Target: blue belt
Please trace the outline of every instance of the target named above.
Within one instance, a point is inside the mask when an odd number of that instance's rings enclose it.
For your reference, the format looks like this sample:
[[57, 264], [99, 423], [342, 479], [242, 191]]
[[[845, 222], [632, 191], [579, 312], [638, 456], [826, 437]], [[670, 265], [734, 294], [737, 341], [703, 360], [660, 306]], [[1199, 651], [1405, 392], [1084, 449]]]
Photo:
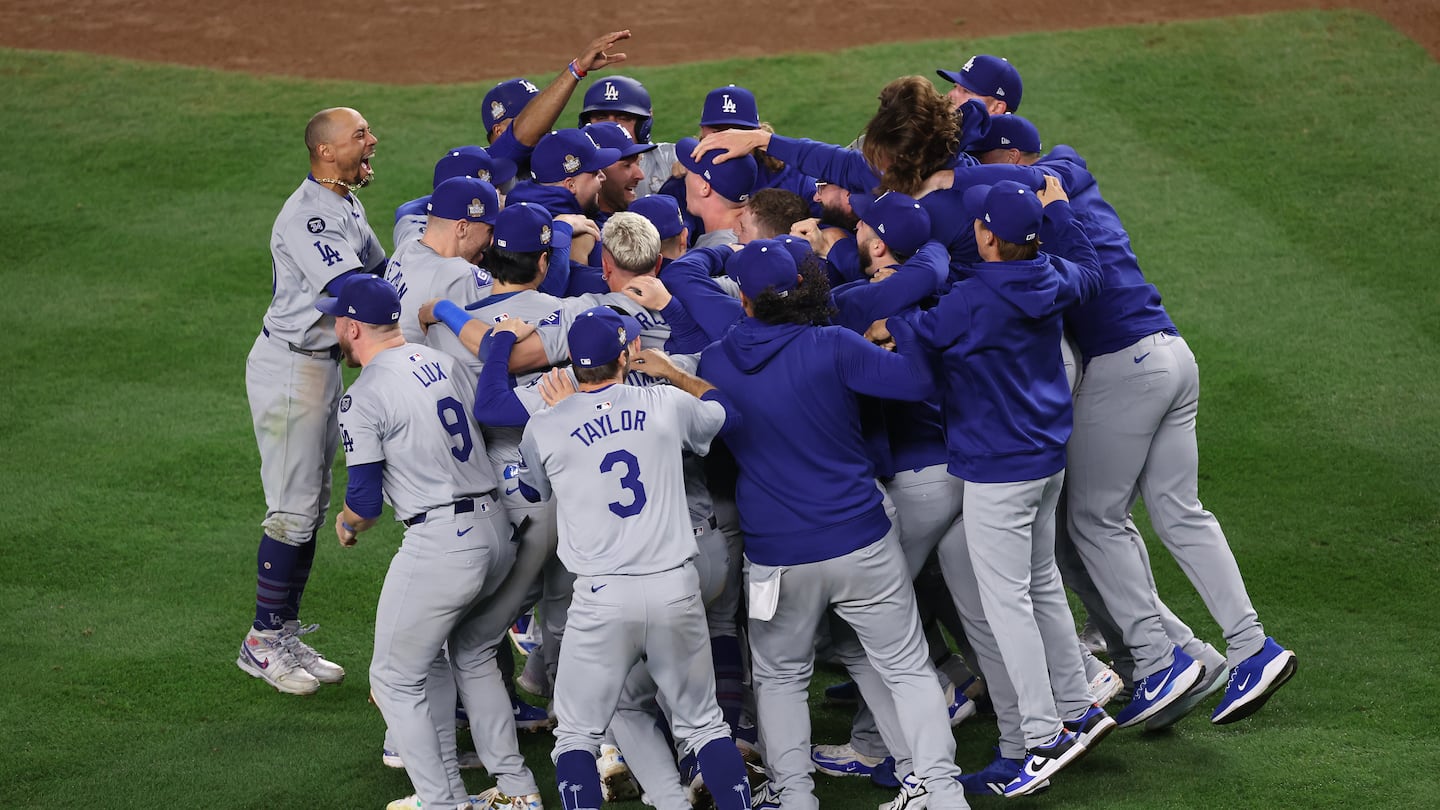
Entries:
[[423, 524], [431, 514], [437, 514], [444, 510], [452, 510], [455, 515], [470, 513], [476, 511], [476, 500], [482, 498], [489, 498], [493, 500], [494, 494], [493, 490], [487, 493], [483, 493], [475, 498], [465, 498], [456, 501], [452, 504], [444, 506], [418, 514], [402, 521], [403, 525], [407, 527]]

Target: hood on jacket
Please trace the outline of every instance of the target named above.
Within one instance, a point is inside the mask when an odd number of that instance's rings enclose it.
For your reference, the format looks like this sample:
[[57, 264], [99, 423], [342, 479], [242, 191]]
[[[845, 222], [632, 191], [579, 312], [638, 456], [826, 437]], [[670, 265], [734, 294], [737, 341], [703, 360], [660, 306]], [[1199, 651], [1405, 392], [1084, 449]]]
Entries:
[[782, 349], [812, 327], [798, 324], [785, 324], [773, 325], [764, 323], [752, 317], [747, 317], [732, 328], [723, 339], [722, 349], [738, 369], [747, 374], [756, 373], [772, 360]]

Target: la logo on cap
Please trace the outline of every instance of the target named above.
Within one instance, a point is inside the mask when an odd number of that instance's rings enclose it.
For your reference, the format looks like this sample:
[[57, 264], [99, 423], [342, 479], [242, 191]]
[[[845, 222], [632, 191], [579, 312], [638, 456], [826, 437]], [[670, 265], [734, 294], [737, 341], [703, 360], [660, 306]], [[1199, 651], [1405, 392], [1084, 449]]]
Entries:
[[723, 95], [723, 101], [721, 109], [723, 113], [734, 113], [738, 110], [736, 105], [728, 93]]
[[962, 71], [967, 72], [973, 68], [975, 58], [973, 55], [962, 67]]

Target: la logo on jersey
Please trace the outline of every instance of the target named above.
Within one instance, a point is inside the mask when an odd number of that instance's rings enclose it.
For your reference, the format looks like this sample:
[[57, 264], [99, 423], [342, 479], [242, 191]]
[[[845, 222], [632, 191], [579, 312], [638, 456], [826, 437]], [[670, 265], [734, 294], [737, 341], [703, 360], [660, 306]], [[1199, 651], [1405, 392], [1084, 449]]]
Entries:
[[617, 88], [616, 89], [612, 82], [607, 81], [603, 97], [606, 101], [614, 101], [619, 99], [620, 95]]
[[737, 106], [728, 93], [723, 95], [722, 112], [732, 114], [737, 111]]

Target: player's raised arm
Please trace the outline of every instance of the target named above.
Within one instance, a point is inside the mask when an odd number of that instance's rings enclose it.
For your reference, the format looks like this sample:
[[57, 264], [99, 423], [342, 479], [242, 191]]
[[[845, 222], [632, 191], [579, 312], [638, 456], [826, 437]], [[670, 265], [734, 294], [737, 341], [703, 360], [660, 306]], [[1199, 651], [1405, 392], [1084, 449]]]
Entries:
[[628, 58], [624, 52], [610, 53], [611, 49], [632, 35], [628, 29], [608, 33], [593, 40], [541, 92], [530, 101], [515, 119], [511, 128], [517, 141], [533, 148], [543, 136], [550, 131], [582, 79], [590, 72], [623, 62]]

